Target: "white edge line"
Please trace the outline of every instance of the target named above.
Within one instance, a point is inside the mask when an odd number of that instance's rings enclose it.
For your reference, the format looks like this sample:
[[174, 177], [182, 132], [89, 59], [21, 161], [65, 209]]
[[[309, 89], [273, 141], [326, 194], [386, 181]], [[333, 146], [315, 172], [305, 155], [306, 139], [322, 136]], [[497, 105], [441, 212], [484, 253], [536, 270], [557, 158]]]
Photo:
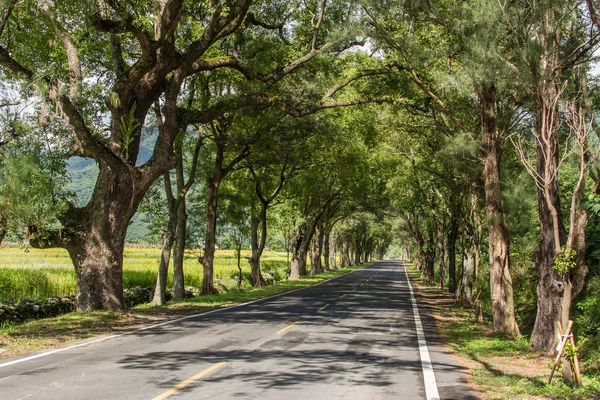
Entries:
[[414, 320], [415, 322], [422, 368], [423, 372], [424, 382], [426, 393], [427, 400], [438, 400], [440, 399], [435, 376], [430, 356], [427, 345], [423, 327], [421, 321], [416, 300], [410, 280], [406, 264], [403, 263], [404, 267], [404, 271], [406, 276], [412, 303]]
[[264, 297], [243, 303], [222, 307], [197, 314], [187, 316], [147, 326], [118, 334], [107, 336], [62, 348], [46, 351], [41, 353], [11, 361], [0, 363], [0, 368], [32, 360], [73, 349], [97, 343], [151, 329], [198, 317], [248, 305], [268, 299], [272, 299], [320, 285], [350, 274], [368, 267], [374, 263], [323, 281], [317, 283], [306, 287], [291, 290], [269, 296]]

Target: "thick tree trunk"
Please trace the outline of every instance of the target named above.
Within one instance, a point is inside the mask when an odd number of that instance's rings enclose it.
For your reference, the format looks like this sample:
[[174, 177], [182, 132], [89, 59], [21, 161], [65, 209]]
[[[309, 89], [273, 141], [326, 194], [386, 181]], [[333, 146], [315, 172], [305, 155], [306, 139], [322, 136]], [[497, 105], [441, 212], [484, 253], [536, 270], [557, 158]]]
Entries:
[[347, 234], [345, 234], [342, 239], [342, 246], [341, 263], [342, 268], [345, 268], [351, 266], [350, 252], [349, 239]]
[[173, 301], [183, 301], [185, 298], [185, 285], [183, 264], [184, 262], [186, 241], [187, 225], [187, 210], [185, 197], [181, 198], [177, 214], [177, 225], [175, 243], [173, 253], [173, 272], [174, 276], [173, 297]]
[[303, 261], [300, 254], [302, 245], [304, 238], [304, 232], [305, 228], [302, 224], [296, 231], [293, 236], [291, 240], [291, 247], [290, 251], [291, 259], [290, 271], [289, 280], [298, 280], [302, 276], [306, 274], [306, 263], [305, 254]]
[[337, 234], [334, 230], [333, 230], [331, 233], [329, 251], [325, 253], [328, 254], [329, 262], [331, 269], [338, 269], [338, 267], [336, 257]]
[[118, 311], [123, 310], [123, 286], [122, 281], [124, 240], [115, 240], [111, 238], [103, 237], [101, 241], [96, 241], [97, 235], [91, 234], [85, 239], [75, 243], [67, 249], [74, 263], [76, 274], [77, 287], [76, 292], [76, 307], [78, 312], [83, 312], [104, 309]]
[[292, 240], [292, 259], [290, 275], [289, 279], [296, 280], [301, 276], [306, 275], [306, 260], [308, 251], [317, 226], [317, 224], [322, 215], [322, 211], [315, 216], [307, 219], [307, 221], [301, 224], [298, 228]]
[[31, 230], [34, 235], [29, 241], [34, 248], [53, 247], [61, 247], [67, 249], [75, 267], [77, 288], [76, 295], [76, 310], [82, 312], [96, 310], [108, 310], [121, 311], [123, 307], [123, 286], [122, 282], [123, 262], [123, 252], [126, 234], [129, 223], [150, 183], [148, 178], [125, 168], [117, 173], [103, 162], [99, 162], [99, 173], [95, 189], [91, 199], [86, 207], [74, 208], [60, 219], [65, 228], [61, 231], [45, 232], [43, 240], [35, 237], [35, 227]]
[[480, 92], [480, 105], [483, 140], [486, 212], [488, 223], [490, 270], [490, 289], [492, 301], [492, 317], [495, 330], [510, 338], [517, 338], [520, 334], [515, 315], [514, 306], [512, 281], [510, 271], [509, 235], [505, 220], [505, 215], [501, 197], [500, 166], [503, 138], [497, 133], [495, 117], [495, 95], [493, 87], [484, 87]]
[[123, 252], [127, 230], [132, 217], [135, 213], [144, 194], [156, 176], [145, 175], [124, 165], [121, 170], [117, 164], [109, 166], [104, 161], [99, 161], [99, 172], [94, 192], [86, 207], [74, 208], [60, 218], [64, 230], [44, 232], [43, 239], [36, 237], [35, 226], [30, 231], [34, 234], [30, 241], [31, 246], [36, 248], [53, 247], [61, 247], [67, 249], [75, 267], [77, 288], [76, 293], [76, 310], [82, 312], [97, 310], [108, 310], [119, 311], [123, 310]]

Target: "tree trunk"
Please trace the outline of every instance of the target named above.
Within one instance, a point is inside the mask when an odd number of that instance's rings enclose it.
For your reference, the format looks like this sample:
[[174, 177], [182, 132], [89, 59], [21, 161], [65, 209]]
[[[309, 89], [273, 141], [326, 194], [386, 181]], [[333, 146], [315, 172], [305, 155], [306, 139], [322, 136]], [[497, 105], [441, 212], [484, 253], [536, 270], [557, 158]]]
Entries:
[[237, 260], [238, 276], [237, 290], [241, 292], [242, 286], [243, 276], [241, 264], [241, 256], [242, 240], [240, 236], [238, 243], [236, 245], [236, 256]]
[[185, 300], [185, 284], [183, 264], [184, 262], [186, 241], [187, 225], [187, 210], [185, 197], [181, 198], [177, 213], [177, 225], [175, 243], [173, 253], [173, 271], [174, 277], [173, 296], [173, 300], [178, 302]]
[[337, 235], [335, 231], [332, 231], [330, 235], [331, 235], [329, 248], [329, 251], [325, 251], [328, 256], [331, 269], [338, 269], [338, 267], [336, 257], [336, 255]]
[[446, 224], [445, 223], [441, 223], [438, 229], [437, 238], [437, 245], [439, 256], [440, 285], [440, 289], [442, 290], [445, 288], [447, 273], [447, 260], [446, 256], [447, 256], [445, 245], [445, 237], [444, 232], [442, 227]]
[[2, 214], [1, 216], [0, 214], [0, 245], [2, 244], [3, 240], [7, 234], [8, 233], [7, 228], [8, 224], [8, 220], [6, 216], [7, 215]]
[[[535, 253], [539, 281], [537, 291], [538, 296], [536, 320], [530, 343], [530, 351], [542, 351], [548, 354], [554, 354], [557, 338], [557, 327], [556, 323], [560, 321], [563, 314], [562, 299], [565, 288], [565, 283], [570, 286], [553, 268], [556, 254], [564, 243], [565, 234], [560, 213], [560, 203], [558, 179], [546, 179], [542, 188], [538, 188], [538, 212], [540, 223], [540, 242]], [[551, 138], [554, 143], [546, 142], [546, 146], [551, 146], [551, 148], [545, 148], [538, 143], [537, 160], [537, 169], [539, 176], [553, 176], [558, 167], [558, 132], [548, 132], [544, 134]], [[547, 122], [537, 121], [538, 129], [543, 129], [542, 126], [549, 130], [554, 130], [558, 127], [552, 126], [546, 127]], [[544, 114], [539, 108], [549, 106], [549, 104], [539, 104], [538, 109], [538, 114]], [[538, 102], [546, 103], [549, 99], [542, 99], [538, 98]], [[570, 304], [570, 290], [567, 295]], [[546, 157], [549, 152], [554, 156]]]
[[104, 309], [118, 311], [123, 310], [123, 288], [122, 281], [124, 240], [120, 241], [113, 238], [103, 237], [101, 241], [94, 240], [99, 236], [92, 234], [67, 249], [74, 263], [76, 274], [77, 287], [76, 292], [76, 307], [78, 312], [83, 312]]
[[60, 247], [67, 249], [75, 267], [77, 288], [76, 295], [76, 311], [106, 310], [121, 311], [123, 307], [123, 286], [122, 282], [123, 262], [123, 252], [126, 234], [129, 223], [150, 183], [150, 179], [137, 172], [126, 169], [117, 172], [103, 162], [99, 162], [99, 172], [93, 196], [85, 207], [73, 209], [68, 213], [61, 217], [61, 222], [65, 228], [60, 231], [44, 232], [43, 239], [35, 238], [35, 226], [30, 229], [34, 236], [29, 240], [33, 248]]
[[330, 238], [331, 234], [327, 232], [324, 236], [323, 241], [323, 253], [324, 269], [325, 271], [329, 271], [332, 267], [330, 260], [330, 252], [331, 254], [330, 245]]
[[325, 228], [326, 230], [325, 224], [321, 224], [321, 225], [316, 232], [315, 241], [316, 244], [315, 251], [316, 249], [315, 260], [317, 264], [316, 269], [318, 273], [322, 273], [325, 269], [323, 265], [322, 259], [323, 251], [325, 236]]
[[218, 294], [218, 292], [214, 286], [213, 275], [213, 267], [216, 242], [216, 230], [218, 199], [218, 192], [221, 181], [221, 174], [222, 156], [219, 164], [219, 157], [217, 154], [217, 164], [214, 170], [214, 175], [209, 180], [207, 189], [208, 193], [205, 238], [204, 249], [204, 254], [202, 263], [203, 269], [203, 278], [201, 292], [202, 295]]
[[462, 301], [466, 302], [467, 304], [472, 305], [474, 300], [473, 295], [473, 286], [475, 278], [475, 256], [474, 251], [473, 240], [471, 239], [467, 245], [466, 243], [465, 256], [463, 266], [462, 289]]
[[304, 238], [304, 224], [302, 224], [296, 231], [293, 236], [291, 242], [291, 251], [290, 249], [291, 257], [290, 273], [289, 278], [291, 280], [298, 280], [302, 276], [306, 274], [306, 261], [305, 254], [303, 260], [300, 254], [302, 245]]
[[[536, 320], [530, 342], [530, 351], [542, 351], [548, 354], [554, 354], [558, 331], [556, 323], [563, 317], [562, 299], [565, 289], [565, 280], [553, 269], [555, 257], [567, 240], [561, 213], [558, 176], [559, 130], [559, 118], [558, 101], [561, 95], [558, 84], [562, 81], [558, 49], [561, 32], [554, 15], [554, 9], [549, 6], [544, 15], [542, 30], [538, 36], [542, 51], [537, 64], [532, 67], [535, 80], [532, 87], [536, 100], [536, 116], [534, 131], [536, 138], [536, 162], [538, 190], [538, 212], [540, 223], [540, 241], [535, 253], [539, 281], [537, 290], [538, 298]], [[570, 290], [567, 295], [570, 304]], [[569, 309], [564, 310], [568, 316]], [[566, 281], [569, 290], [571, 285]]]
[[[263, 287], [265, 283], [260, 267], [260, 261], [266, 241], [267, 235], [267, 205], [261, 202], [261, 209], [258, 216], [253, 216], [251, 220], [251, 236], [250, 240], [251, 248], [251, 257], [248, 261], [251, 268], [251, 276], [254, 287]], [[261, 235], [260, 242], [258, 232], [259, 228], [261, 224]]]
[[343, 236], [342, 243], [341, 265], [343, 269], [344, 268], [351, 266], [350, 255], [349, 242], [347, 233]]
[[447, 242], [448, 246], [448, 257], [449, 261], [448, 266], [448, 291], [453, 294], [457, 293], [456, 292], [456, 245], [458, 234], [458, 230], [459, 228], [457, 219], [453, 217], [451, 222], [450, 229]]
[[292, 261], [290, 275], [290, 279], [297, 280], [301, 276], [306, 275], [306, 259], [309, 248], [317, 226], [318, 222], [322, 215], [323, 211], [321, 211], [315, 216], [307, 219], [307, 221], [301, 224], [298, 228], [292, 240]]
[[505, 220], [505, 214], [501, 197], [500, 166], [503, 138], [497, 133], [495, 117], [495, 92], [493, 87], [483, 87], [479, 94], [481, 117], [481, 125], [483, 137], [484, 168], [486, 211], [488, 223], [490, 270], [490, 289], [492, 301], [492, 317], [495, 330], [510, 338], [518, 338], [520, 334], [515, 315], [514, 306], [512, 281], [510, 273], [509, 235]]
[[424, 279], [426, 285], [432, 285], [433, 283], [434, 271], [435, 255], [433, 251], [429, 250], [424, 253]]
[[319, 242], [318, 244], [319, 236], [319, 232], [316, 232], [316, 234], [311, 242], [311, 248], [310, 252], [311, 260], [310, 277], [320, 273], [321, 269], [321, 263], [319, 251]]
[[167, 228], [163, 234], [163, 242], [160, 261], [152, 304], [155, 305], [164, 305], [166, 302], [166, 295], [168, 271], [175, 235], [177, 220], [177, 215], [176, 210], [173, 210], [173, 206], [171, 204], [171, 209], [169, 215], [169, 220]]
[[354, 265], [360, 265], [361, 263], [361, 255], [362, 251], [361, 244], [361, 239], [360, 237], [355, 240], [354, 257]]

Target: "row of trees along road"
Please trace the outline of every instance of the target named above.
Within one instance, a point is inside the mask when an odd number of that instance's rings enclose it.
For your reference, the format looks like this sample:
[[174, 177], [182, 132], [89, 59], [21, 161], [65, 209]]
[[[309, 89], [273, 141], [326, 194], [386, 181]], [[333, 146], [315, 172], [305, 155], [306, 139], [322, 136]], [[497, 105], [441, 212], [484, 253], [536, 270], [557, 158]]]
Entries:
[[[595, 121], [596, 82], [588, 76], [599, 41], [598, 6], [595, 1], [506, 3], [489, 0], [449, 1], [241, 1], [56, 2], [13, 0], [3, 3], [0, 16], [0, 61], [3, 82], [2, 173], [2, 235], [26, 226], [32, 247], [66, 247], [76, 268], [78, 311], [123, 308], [122, 266], [125, 237], [131, 219], [140, 207], [156, 217], [153, 222], [163, 236], [154, 303], [164, 304], [168, 269], [173, 256], [174, 300], [184, 299], [183, 250], [202, 242], [203, 294], [217, 293], [212, 276], [218, 226], [226, 226], [235, 238], [238, 255], [245, 237], [249, 241], [252, 284], [264, 286], [260, 260], [266, 245], [274, 237], [284, 238], [290, 253], [290, 279], [384, 256], [392, 243], [401, 243], [429, 283], [437, 282], [468, 305], [480, 300], [489, 307], [495, 330], [513, 339], [520, 335], [515, 303], [529, 303], [536, 312], [530, 350], [553, 353], [557, 321], [566, 325], [573, 302], [586, 286], [597, 243], [589, 240], [598, 211], [598, 126]], [[90, 201], [78, 207], [63, 189], [64, 159], [74, 156], [93, 158], [100, 169]], [[140, 163], [140, 143], [149, 130], [158, 131], [150, 158]], [[14, 184], [20, 179], [40, 187], [34, 199]], [[38, 216], [28, 215], [34, 201], [45, 204]], [[18, 157], [27, 155], [27, 169], [15, 164]], [[527, 279], [536, 279], [537, 291], [532, 289]]]

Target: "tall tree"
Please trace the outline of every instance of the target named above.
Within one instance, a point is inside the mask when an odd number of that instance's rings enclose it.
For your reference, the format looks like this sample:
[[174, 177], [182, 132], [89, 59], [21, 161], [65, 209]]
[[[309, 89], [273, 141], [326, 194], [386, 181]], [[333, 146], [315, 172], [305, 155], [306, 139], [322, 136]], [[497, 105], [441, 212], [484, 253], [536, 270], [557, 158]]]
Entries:
[[[115, 1], [74, 3], [64, 2], [11, 1], [1, 9], [3, 24], [0, 33], [0, 64], [4, 70], [12, 73], [11, 78], [37, 86], [39, 95], [68, 126], [73, 139], [70, 154], [96, 159], [99, 167], [99, 175], [90, 201], [83, 207], [72, 206], [59, 218], [64, 229], [32, 238], [31, 245], [41, 247], [55, 246], [67, 248], [75, 266], [77, 281], [76, 305], [79, 311], [98, 309], [120, 310], [123, 306], [122, 276], [124, 240], [127, 228], [145, 193], [153, 181], [174, 165], [173, 144], [178, 133], [177, 101], [186, 77], [219, 67], [219, 60], [202, 58], [212, 46], [235, 32], [241, 25], [251, 4], [250, 0], [231, 1], [215, 4], [198, 3], [191, 5], [176, 0], [163, 2], [152, 8], [149, 3], [121, 4]], [[141, 166], [136, 165], [142, 131], [148, 112], [156, 101], [160, 101], [165, 127], [158, 137], [152, 158]], [[201, 20], [194, 15], [204, 15]]]

